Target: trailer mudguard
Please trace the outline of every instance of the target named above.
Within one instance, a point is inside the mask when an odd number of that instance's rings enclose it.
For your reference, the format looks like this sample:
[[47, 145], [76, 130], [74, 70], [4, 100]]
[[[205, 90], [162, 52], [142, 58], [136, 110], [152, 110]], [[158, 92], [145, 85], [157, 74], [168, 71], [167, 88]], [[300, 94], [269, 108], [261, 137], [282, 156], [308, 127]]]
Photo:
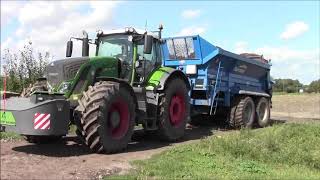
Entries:
[[184, 80], [186, 84], [188, 89], [190, 89], [190, 84], [188, 79], [184, 73], [179, 70], [169, 67], [159, 67], [159, 68], [152, 72], [147, 82], [146, 90], [164, 90], [166, 82], [171, 78], [175, 76], [176, 77], [178, 77]]
[[1, 118], [0, 120], [1, 130], [15, 132], [19, 134], [26, 135], [39, 135], [44, 136], [55, 135], [57, 136], [62, 135], [66, 135], [68, 132], [68, 125], [70, 121], [70, 105], [68, 100], [67, 102], [61, 94], [57, 99], [57, 95], [39, 94], [34, 94], [29, 98], [13, 97], [5, 100], [1, 100]]

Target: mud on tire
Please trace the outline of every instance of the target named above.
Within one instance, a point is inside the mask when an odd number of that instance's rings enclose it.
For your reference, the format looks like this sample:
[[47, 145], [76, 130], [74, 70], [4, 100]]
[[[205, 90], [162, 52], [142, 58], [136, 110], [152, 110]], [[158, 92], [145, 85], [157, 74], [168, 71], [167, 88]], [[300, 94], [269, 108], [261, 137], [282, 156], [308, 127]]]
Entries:
[[83, 92], [83, 97], [79, 100], [79, 104], [76, 110], [76, 112], [81, 122], [77, 123], [78, 129], [78, 133], [82, 133], [80, 137], [84, 140], [86, 145], [94, 152], [99, 153], [103, 152], [110, 153], [121, 151], [126, 148], [131, 139], [133, 133], [135, 121], [135, 104], [134, 99], [128, 90], [116, 82], [100, 81], [89, 87], [87, 91]]
[[183, 136], [185, 131], [186, 124], [189, 118], [190, 114], [190, 106], [189, 99], [188, 90], [184, 81], [180, 79], [172, 79], [167, 85], [164, 94], [164, 96], [160, 98], [160, 102], [159, 106], [160, 110], [159, 119], [159, 125], [158, 134], [161, 139], [169, 141], [173, 141], [177, 140]]
[[254, 102], [251, 97], [247, 96], [242, 96], [238, 97], [235, 97], [235, 98], [232, 103], [232, 106], [230, 110], [228, 119], [228, 123], [230, 127], [238, 129], [243, 127], [250, 128], [252, 127], [255, 119], [255, 106]]

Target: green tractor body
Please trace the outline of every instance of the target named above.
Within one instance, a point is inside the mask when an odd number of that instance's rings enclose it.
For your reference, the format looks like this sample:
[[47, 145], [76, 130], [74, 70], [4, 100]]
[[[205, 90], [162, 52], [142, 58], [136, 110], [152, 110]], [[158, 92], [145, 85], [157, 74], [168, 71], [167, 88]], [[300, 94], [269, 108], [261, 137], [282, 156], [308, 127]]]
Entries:
[[[11, 98], [6, 101], [7, 109], [1, 109], [1, 129], [7, 131], [14, 131], [26, 136], [27, 140], [31, 142], [45, 142], [53, 137], [60, 137], [66, 135], [70, 124], [74, 124], [78, 127], [76, 132], [80, 139], [94, 152], [105, 152], [110, 153], [123, 150], [130, 141], [135, 125], [141, 124], [146, 131], [155, 130], [160, 138], [171, 141], [177, 140], [183, 136], [186, 123], [189, 118], [189, 99], [188, 92], [190, 87], [187, 79], [184, 74], [172, 68], [162, 66], [161, 41], [161, 28], [158, 36], [145, 33], [138, 33], [131, 28], [121, 32], [106, 34], [98, 33], [94, 43], [96, 47], [96, 56], [92, 57], [88, 56], [90, 40], [85, 32], [83, 38], [74, 38], [83, 42], [82, 51], [83, 57], [64, 59], [50, 62], [46, 70], [45, 87], [49, 91], [35, 90], [28, 98]], [[72, 55], [72, 41], [67, 42], [67, 58]], [[17, 103], [21, 104], [16, 108]]]

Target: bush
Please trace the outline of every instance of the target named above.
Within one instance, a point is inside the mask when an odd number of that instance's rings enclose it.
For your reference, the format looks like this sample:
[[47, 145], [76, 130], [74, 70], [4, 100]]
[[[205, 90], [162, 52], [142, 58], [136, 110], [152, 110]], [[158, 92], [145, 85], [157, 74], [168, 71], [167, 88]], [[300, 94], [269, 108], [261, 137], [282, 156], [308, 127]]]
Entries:
[[[43, 77], [45, 69], [48, 63], [50, 55], [48, 52], [42, 53], [38, 53], [36, 59], [35, 54], [32, 47], [32, 42], [29, 42], [23, 49], [16, 53], [9, 50], [10, 49], [5, 49], [3, 54], [2, 62], [4, 62], [3, 66], [1, 67], [3, 72], [5, 72], [6, 76], [6, 91], [21, 92], [25, 86], [26, 87], [35, 82], [38, 77]], [[0, 86], [3, 90], [3, 81], [4, 77], [1, 77], [1, 82]]]

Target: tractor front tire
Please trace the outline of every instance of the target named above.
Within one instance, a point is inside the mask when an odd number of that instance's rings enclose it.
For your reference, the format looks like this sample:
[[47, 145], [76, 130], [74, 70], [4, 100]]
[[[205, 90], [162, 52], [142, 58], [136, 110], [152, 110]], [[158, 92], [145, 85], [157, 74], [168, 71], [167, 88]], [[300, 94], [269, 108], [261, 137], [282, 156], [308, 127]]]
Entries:
[[255, 106], [254, 102], [251, 97], [247, 96], [239, 96], [241, 97], [237, 97], [233, 100], [232, 107], [231, 107], [228, 119], [228, 123], [230, 127], [237, 129], [244, 128], [252, 128], [255, 118]]
[[260, 128], [261, 127], [265, 127], [269, 125], [270, 125], [271, 121], [270, 116], [270, 104], [268, 99], [264, 97], [261, 97], [257, 99], [256, 104], [256, 116], [257, 122]]
[[166, 86], [164, 93], [164, 96], [160, 98], [160, 102], [159, 106], [160, 110], [158, 126], [158, 134], [161, 139], [168, 141], [175, 141], [183, 137], [185, 132], [186, 124], [190, 116], [190, 107], [188, 91], [187, 87], [184, 81], [180, 79], [174, 79], [170, 80]]
[[78, 113], [80, 116], [80, 127], [78, 127], [79, 133], [81, 133], [86, 145], [94, 152], [99, 153], [104, 152], [109, 153], [113, 153], [121, 151], [125, 149], [130, 141], [133, 133], [135, 122], [135, 104], [133, 96], [130, 93], [124, 86], [120, 88], [120, 84], [115, 82], [101, 81], [89, 87], [87, 91], [83, 92], [83, 96], [79, 101]]

